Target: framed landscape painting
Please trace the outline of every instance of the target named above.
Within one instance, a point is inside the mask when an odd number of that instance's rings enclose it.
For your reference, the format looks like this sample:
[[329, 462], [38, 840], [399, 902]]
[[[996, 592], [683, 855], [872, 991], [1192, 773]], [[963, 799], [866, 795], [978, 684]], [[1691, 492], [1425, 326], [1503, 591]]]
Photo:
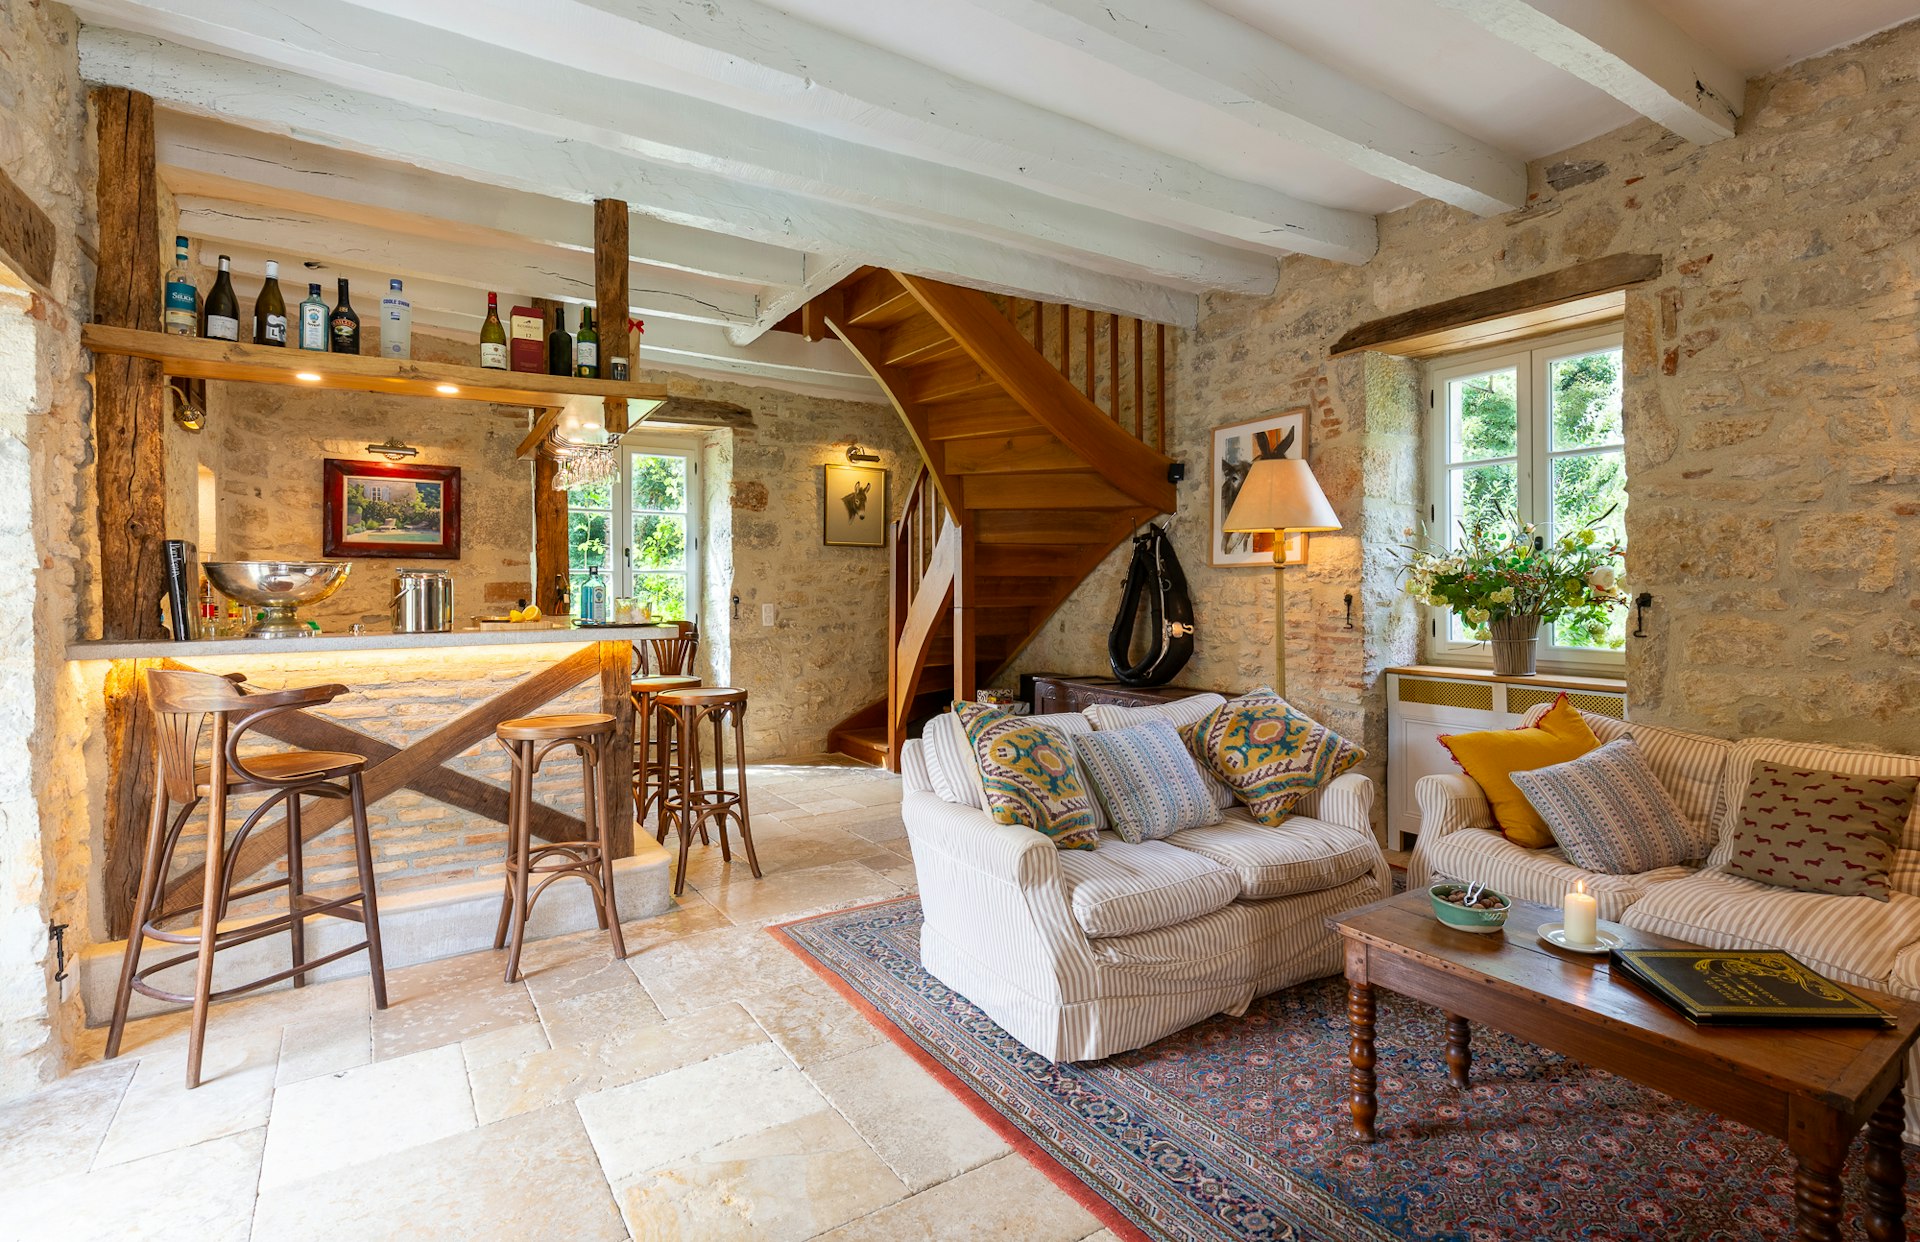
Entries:
[[[1215, 428], [1212, 433], [1211, 508], [1209, 563], [1215, 566], [1272, 565], [1272, 534], [1224, 531], [1225, 520], [1253, 462], [1261, 458], [1305, 458], [1308, 412], [1304, 407], [1244, 422]], [[1304, 532], [1286, 536], [1285, 564], [1306, 564], [1308, 537]]]
[[823, 464], [823, 542], [828, 546], [885, 547], [889, 525], [886, 469], [877, 467]]
[[458, 559], [460, 555], [460, 468], [338, 459], [325, 459], [323, 481], [324, 503], [324, 556], [333, 557], [428, 559]]

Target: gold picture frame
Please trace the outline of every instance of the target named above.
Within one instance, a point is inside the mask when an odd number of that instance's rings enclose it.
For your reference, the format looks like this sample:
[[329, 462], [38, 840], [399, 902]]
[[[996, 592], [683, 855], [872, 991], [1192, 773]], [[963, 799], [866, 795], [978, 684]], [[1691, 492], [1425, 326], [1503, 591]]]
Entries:
[[827, 546], [883, 548], [888, 543], [889, 509], [887, 470], [881, 467], [829, 463], [822, 465], [822, 517], [823, 543]]

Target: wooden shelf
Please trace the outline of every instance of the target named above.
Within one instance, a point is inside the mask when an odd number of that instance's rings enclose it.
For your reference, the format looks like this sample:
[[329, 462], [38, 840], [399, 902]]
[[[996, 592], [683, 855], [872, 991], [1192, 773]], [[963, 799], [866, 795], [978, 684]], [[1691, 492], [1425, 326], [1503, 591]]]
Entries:
[[[553, 408], [564, 405], [568, 397], [619, 398], [658, 403], [668, 398], [666, 386], [494, 370], [422, 360], [400, 360], [232, 343], [96, 324], [83, 326], [83, 345], [94, 352], [141, 357], [158, 361], [166, 375], [183, 378], [261, 383], [302, 388], [321, 388]], [[317, 378], [299, 379], [300, 372]]]

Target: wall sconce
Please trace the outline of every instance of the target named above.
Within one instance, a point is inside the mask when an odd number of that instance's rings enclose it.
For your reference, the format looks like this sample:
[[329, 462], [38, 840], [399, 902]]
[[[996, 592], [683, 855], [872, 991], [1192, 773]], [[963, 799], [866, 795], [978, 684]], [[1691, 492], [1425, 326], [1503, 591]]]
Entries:
[[866, 463], [878, 463], [881, 459], [879, 455], [875, 453], [867, 452], [856, 442], [848, 447], [846, 455], [848, 462], [853, 464]]
[[365, 451], [383, 456], [394, 462], [417, 456], [420, 450], [404, 443], [397, 437], [391, 437], [383, 444], [369, 444], [365, 446]]
[[191, 433], [199, 433], [204, 429], [206, 418], [203, 382], [190, 380], [168, 382], [167, 391], [173, 421], [184, 430]]

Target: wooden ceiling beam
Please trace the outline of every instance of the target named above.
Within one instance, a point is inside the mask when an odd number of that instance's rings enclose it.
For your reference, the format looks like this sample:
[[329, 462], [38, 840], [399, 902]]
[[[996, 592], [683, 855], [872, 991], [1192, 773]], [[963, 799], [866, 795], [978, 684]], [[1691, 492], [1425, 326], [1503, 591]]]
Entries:
[[1600, 90], [1697, 145], [1732, 137], [1744, 102], [1745, 76], [1642, 0], [1434, 0], [1440, 6]]

